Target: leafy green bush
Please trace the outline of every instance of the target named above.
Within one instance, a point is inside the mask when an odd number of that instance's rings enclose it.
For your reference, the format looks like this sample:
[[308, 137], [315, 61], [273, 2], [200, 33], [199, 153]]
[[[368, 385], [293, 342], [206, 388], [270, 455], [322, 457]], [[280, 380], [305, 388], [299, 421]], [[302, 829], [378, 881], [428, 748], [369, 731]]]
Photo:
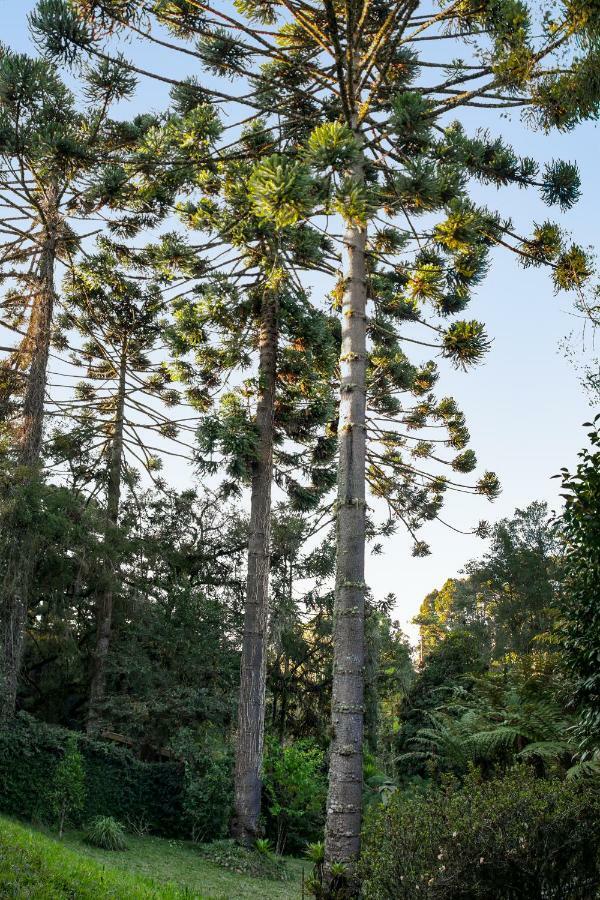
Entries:
[[56, 764], [47, 797], [50, 808], [58, 821], [60, 838], [62, 835], [66, 821], [78, 816], [84, 808], [86, 794], [84, 765], [82, 756], [78, 749], [76, 738], [72, 735], [67, 741], [62, 759]]
[[92, 820], [86, 831], [86, 842], [93, 846], [110, 851], [122, 851], [127, 849], [126, 839], [124, 830], [120, 823], [110, 816], [99, 816]]
[[574, 682], [575, 694], [581, 711], [581, 719], [576, 734], [584, 751], [596, 748], [600, 738], [600, 669], [598, 662], [600, 655], [600, 608], [598, 602], [600, 587], [600, 414], [595, 419], [588, 437], [592, 446], [581, 451], [579, 455], [580, 461], [574, 473], [563, 470], [562, 488], [566, 499], [561, 531], [565, 546], [565, 582], [561, 595], [563, 660]]
[[223, 743], [221, 738], [208, 729], [198, 735], [189, 729], [182, 729], [171, 743], [172, 748], [183, 761], [182, 819], [189, 834], [193, 840], [200, 842], [223, 838], [227, 835], [233, 800], [233, 781], [231, 756], [229, 750]]
[[300, 741], [283, 747], [274, 740], [269, 740], [266, 744], [263, 772], [263, 783], [268, 802], [267, 807], [267, 833], [276, 843], [276, 850], [280, 855], [288, 847], [291, 852], [297, 852], [305, 848], [307, 842], [318, 840], [322, 833], [326, 793], [326, 782], [323, 751], [309, 741]]
[[530, 769], [521, 766], [510, 771], [504, 778], [483, 782], [472, 774], [460, 788], [453, 782], [444, 788], [408, 795], [398, 791], [387, 804], [373, 809], [365, 827], [361, 865], [364, 896], [372, 900], [509, 900], [590, 900], [598, 895], [600, 884], [600, 797], [595, 783], [536, 779]]
[[273, 852], [272, 845], [269, 839], [264, 839], [260, 838], [255, 841], [255, 849], [258, 853], [266, 856], [270, 856]]
[[0, 811], [22, 818], [48, 820], [48, 813], [54, 813], [49, 797], [55, 772], [71, 741], [82, 756], [86, 788], [85, 802], [82, 809], [71, 808], [70, 815], [73, 824], [80, 825], [98, 815], [111, 816], [120, 821], [145, 821], [152, 832], [172, 837], [188, 837], [182, 815], [183, 769], [179, 763], [146, 763], [136, 759], [130, 751], [105, 742], [89, 740], [86, 736], [40, 722], [21, 712], [13, 721], [0, 727]]
[[284, 881], [288, 879], [288, 874], [285, 861], [271, 853], [256, 849], [249, 849], [239, 846], [234, 840], [219, 840], [202, 847], [201, 854], [215, 864], [239, 874], [245, 874], [258, 877]]
[[376, 758], [372, 753], [367, 750], [363, 754], [363, 806], [366, 809], [375, 803], [387, 803], [390, 797], [397, 789], [397, 785], [394, 779], [381, 769]]

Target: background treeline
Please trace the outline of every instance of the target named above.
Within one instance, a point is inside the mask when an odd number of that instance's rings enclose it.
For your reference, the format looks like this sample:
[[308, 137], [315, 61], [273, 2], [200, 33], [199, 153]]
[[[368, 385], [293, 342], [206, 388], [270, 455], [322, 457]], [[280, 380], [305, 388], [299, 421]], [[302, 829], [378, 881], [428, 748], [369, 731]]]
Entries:
[[[395, 598], [369, 604], [365, 779], [364, 802], [370, 811], [365, 840], [382, 817], [397, 816], [369, 850], [368, 861], [381, 852], [388, 879], [418, 858], [428, 872], [423, 834], [435, 825], [438, 843], [458, 829], [458, 818], [479, 803], [481, 816], [514, 816], [517, 803], [526, 830], [548, 820], [552, 803], [566, 803], [575, 818], [585, 814], [596, 790], [597, 732], [589, 725], [594, 709], [580, 687], [582, 658], [572, 635], [581, 628], [583, 610], [573, 606], [572, 586], [579, 564], [578, 549], [568, 543], [578, 511], [572, 502], [564, 519], [551, 518], [545, 503], [534, 503], [493, 527], [488, 551], [424, 600], [417, 618], [420, 639], [415, 652], [389, 614]], [[205, 841], [227, 836], [233, 796], [233, 751], [244, 579], [244, 516], [234, 507], [216, 506], [213, 496], [148, 492], [141, 507], [124, 503], [122, 584], [116, 597], [113, 639], [108, 657], [104, 715], [111, 724], [102, 741], [81, 737], [78, 743], [85, 767], [86, 800], [70, 817], [77, 824], [96, 814], [111, 815], [133, 828]], [[298, 852], [321, 837], [324, 815], [332, 654], [331, 641], [332, 596], [328, 587], [334, 553], [327, 539], [303, 556], [301, 521], [282, 510], [275, 520], [273, 551], [273, 606], [269, 642], [263, 827], [277, 849]], [[66, 752], [71, 734], [84, 724], [94, 630], [94, 542], [84, 524], [89, 513], [73, 495], [52, 524], [52, 549], [35, 568], [39, 594], [31, 607], [17, 722], [2, 732], [3, 810], [52, 821], [52, 773]], [[455, 851], [462, 879], [465, 852], [482, 854], [479, 821], [470, 823], [471, 849], [459, 841]], [[499, 841], [496, 822], [488, 866], [497, 865], [508, 849]], [[184, 535], [202, 533], [202, 540], [173, 540], [175, 521]], [[588, 494], [595, 467], [580, 472]], [[528, 865], [538, 865], [539, 848], [528, 848]], [[541, 801], [553, 791], [559, 792], [548, 808]], [[299, 588], [309, 576], [313, 587], [305, 594]], [[591, 824], [580, 840], [593, 843]], [[375, 863], [367, 863], [368, 877], [375, 878]], [[486, 870], [487, 880], [506, 876]], [[442, 808], [449, 821], [436, 821]], [[566, 837], [557, 830], [557, 847]]]

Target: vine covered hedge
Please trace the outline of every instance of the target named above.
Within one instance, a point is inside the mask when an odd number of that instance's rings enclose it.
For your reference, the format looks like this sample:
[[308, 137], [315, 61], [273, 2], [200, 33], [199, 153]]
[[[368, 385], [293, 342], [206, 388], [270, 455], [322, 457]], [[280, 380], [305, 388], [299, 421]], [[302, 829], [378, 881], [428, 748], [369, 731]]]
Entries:
[[[186, 836], [182, 830], [183, 766], [174, 762], [149, 763], [138, 760], [129, 750], [105, 742], [92, 740], [81, 734], [76, 734], [77, 748], [83, 757], [85, 772], [85, 803], [74, 824], [82, 824], [98, 816], [110, 816], [125, 824], [132, 823], [142, 824], [154, 833], [166, 836]], [[0, 811], [21, 818], [46, 820], [48, 813], [48, 792], [56, 768], [74, 732], [38, 721], [21, 712], [15, 719], [0, 728]]]
[[370, 900], [530, 900], [588, 900], [600, 896], [600, 793], [596, 782], [537, 778], [530, 769], [518, 768], [499, 778], [484, 782], [472, 775], [461, 787], [455, 784], [413, 795], [398, 791], [386, 806], [377, 808], [366, 823], [362, 852], [362, 894]]

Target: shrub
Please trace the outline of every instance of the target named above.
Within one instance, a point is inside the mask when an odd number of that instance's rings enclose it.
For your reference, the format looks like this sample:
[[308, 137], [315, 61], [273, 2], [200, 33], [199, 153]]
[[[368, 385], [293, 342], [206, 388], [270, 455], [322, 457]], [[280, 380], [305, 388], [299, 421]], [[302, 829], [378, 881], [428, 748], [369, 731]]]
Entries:
[[99, 816], [92, 820], [86, 832], [85, 841], [93, 846], [110, 851], [122, 851], [127, 849], [127, 845], [124, 830], [120, 823], [113, 818], [108, 816]]
[[260, 854], [268, 857], [272, 855], [273, 849], [271, 843], [269, 839], [264, 839], [258, 838], [255, 843], [255, 850]]
[[183, 769], [179, 763], [146, 763], [139, 760], [128, 750], [106, 742], [90, 740], [86, 736], [40, 722], [25, 713], [19, 713], [11, 722], [0, 727], [0, 811], [10, 815], [31, 819], [35, 817], [48, 820], [48, 812], [54, 812], [48, 800], [49, 786], [70, 742], [74, 741], [83, 761], [86, 787], [85, 803], [82, 809], [71, 808], [70, 817], [74, 825], [80, 825], [96, 816], [112, 816], [120, 821], [146, 821], [152, 832], [166, 836], [186, 837], [185, 824], [182, 820], [181, 802], [183, 787]]
[[202, 842], [222, 838], [227, 835], [232, 806], [233, 794], [232, 762], [229, 749], [223, 745], [222, 740], [210, 728], [197, 735], [189, 729], [182, 729], [172, 743], [173, 748], [183, 761], [182, 820], [188, 833], [194, 841]]
[[66, 743], [63, 755], [55, 767], [47, 797], [49, 807], [59, 824], [59, 837], [62, 837], [65, 823], [80, 814], [84, 807], [86, 794], [85, 785], [85, 773], [82, 754], [78, 751], [76, 737], [70, 736]]
[[374, 807], [365, 827], [361, 865], [364, 896], [372, 900], [509, 900], [530, 900], [537, 897], [547, 900], [592, 900], [600, 886], [600, 802], [596, 783], [538, 779], [525, 767], [511, 770], [505, 777], [483, 782], [471, 774], [462, 787], [448, 783], [445, 788], [407, 795], [397, 791], [386, 806]]
[[268, 802], [267, 809], [267, 833], [275, 839], [277, 853], [282, 854], [287, 845], [292, 852], [302, 850], [308, 841], [318, 840], [322, 833], [326, 792], [326, 783], [323, 752], [310, 741], [300, 741], [284, 747], [272, 740], [267, 742], [264, 762], [263, 781]]
[[563, 654], [561, 658], [574, 681], [575, 697], [581, 711], [581, 719], [576, 735], [585, 751], [596, 747], [600, 738], [600, 615], [598, 600], [600, 589], [600, 415], [595, 418], [588, 437], [592, 446], [579, 453], [580, 462], [573, 473], [563, 470], [562, 487], [566, 500], [561, 529], [565, 546], [564, 563], [566, 577], [561, 596]]
[[219, 840], [202, 847], [202, 855], [215, 864], [239, 874], [244, 874], [252, 876], [284, 881], [288, 878], [287, 868], [284, 860], [277, 857], [272, 853], [256, 849], [249, 849], [239, 846], [234, 840]]

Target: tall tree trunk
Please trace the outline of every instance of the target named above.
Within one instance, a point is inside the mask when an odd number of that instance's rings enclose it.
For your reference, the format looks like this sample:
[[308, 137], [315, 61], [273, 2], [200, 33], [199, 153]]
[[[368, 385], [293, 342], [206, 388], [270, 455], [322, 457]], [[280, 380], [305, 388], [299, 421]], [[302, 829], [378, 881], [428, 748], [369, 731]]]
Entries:
[[259, 350], [259, 395], [256, 417], [258, 437], [257, 453], [252, 480], [247, 584], [242, 652], [235, 767], [233, 835], [240, 843], [249, 844], [256, 840], [261, 806], [261, 775], [264, 735], [269, 573], [270, 565], [271, 489], [273, 468], [274, 415], [278, 345], [278, 298], [269, 292], [262, 301]]
[[[326, 869], [329, 873], [333, 863], [343, 863], [352, 871], [360, 850], [362, 786], [362, 756], [364, 705], [365, 487], [366, 427], [366, 226], [352, 224], [347, 227], [344, 243], [344, 268], [346, 279], [342, 313], [341, 374], [339, 421], [339, 446], [337, 520], [337, 565], [335, 595], [333, 643], [332, 732], [326, 826]], [[364, 162], [361, 158], [354, 166], [352, 175], [359, 182], [364, 182]]]
[[127, 362], [127, 341], [124, 340], [121, 348], [116, 406], [110, 455], [107, 491], [106, 524], [104, 539], [104, 555], [100, 587], [96, 595], [96, 643], [92, 658], [90, 688], [86, 729], [88, 734], [97, 733], [101, 724], [101, 709], [105, 697], [106, 683], [106, 662], [110, 645], [113, 609], [113, 590], [116, 571], [118, 567], [115, 557], [114, 543], [119, 511], [121, 488], [121, 475], [123, 452], [124, 413], [125, 405]]
[[28, 501], [26, 488], [35, 481], [40, 457], [44, 420], [45, 395], [52, 320], [55, 300], [54, 278], [56, 239], [47, 233], [40, 255], [38, 273], [38, 285], [32, 308], [28, 337], [31, 360], [27, 377], [20, 425], [17, 434], [17, 463], [23, 470], [11, 496], [6, 498], [9, 506], [14, 506], [15, 511], [7, 514], [2, 523], [5, 563], [5, 568], [0, 589], [0, 718], [8, 718], [14, 714], [23, 647], [24, 634], [30, 586], [33, 573], [37, 540], [35, 530], [27, 526], [21, 506]]
[[[282, 680], [282, 694], [280, 715], [279, 722], [279, 742], [282, 746], [285, 739], [287, 719], [290, 675], [290, 659], [288, 651], [284, 647], [284, 668]], [[294, 610], [293, 596], [294, 574], [294, 556], [292, 552], [289, 559], [289, 565], [287, 575], [287, 596], [288, 610]]]

